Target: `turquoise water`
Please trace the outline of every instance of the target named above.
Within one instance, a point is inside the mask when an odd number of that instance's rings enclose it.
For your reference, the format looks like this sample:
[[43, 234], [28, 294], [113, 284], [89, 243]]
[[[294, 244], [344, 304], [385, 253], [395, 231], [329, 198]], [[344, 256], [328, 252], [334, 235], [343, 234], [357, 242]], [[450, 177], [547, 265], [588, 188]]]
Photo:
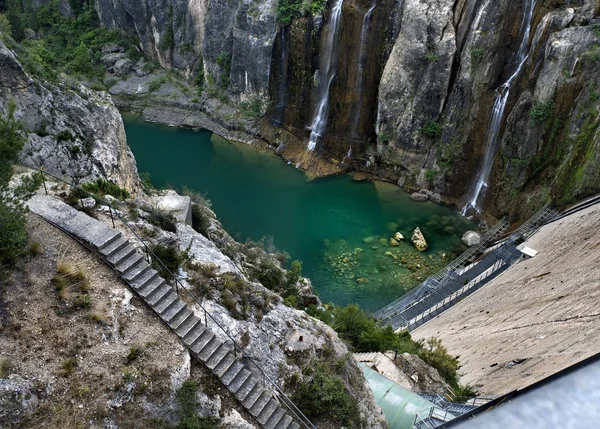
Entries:
[[[241, 241], [271, 237], [276, 248], [287, 251], [292, 258], [303, 261], [303, 274], [311, 279], [313, 286], [323, 301], [341, 305], [357, 303], [369, 311], [375, 311], [417, 285], [431, 273], [441, 268], [464, 248], [460, 240], [463, 232], [476, 227], [455, 210], [428, 202], [416, 203], [396, 186], [353, 181], [348, 175], [310, 181], [303, 174], [270, 153], [264, 153], [244, 145], [231, 143], [207, 131], [197, 132], [154, 125], [129, 117], [124, 119], [128, 142], [136, 158], [139, 172], [150, 172], [154, 186], [180, 189], [184, 186], [204, 194], [211, 200], [213, 209], [230, 234]], [[424, 253], [417, 252], [407, 239], [398, 246], [389, 246], [389, 238], [399, 231], [408, 239], [417, 225], [421, 228], [430, 248]]]

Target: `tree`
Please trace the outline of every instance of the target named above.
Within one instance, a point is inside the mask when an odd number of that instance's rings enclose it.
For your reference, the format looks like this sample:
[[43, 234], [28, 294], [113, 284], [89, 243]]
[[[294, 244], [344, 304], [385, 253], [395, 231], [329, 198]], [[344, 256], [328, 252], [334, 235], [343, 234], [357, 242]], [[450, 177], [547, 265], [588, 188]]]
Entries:
[[12, 174], [12, 165], [17, 161], [19, 152], [23, 149], [25, 141], [23, 125], [13, 117], [17, 106], [12, 98], [8, 104], [6, 117], [0, 118], [0, 189], [3, 189], [7, 184]]
[[5, 15], [0, 14], [0, 33], [6, 35], [11, 35], [12, 31], [11, 26], [9, 21]]

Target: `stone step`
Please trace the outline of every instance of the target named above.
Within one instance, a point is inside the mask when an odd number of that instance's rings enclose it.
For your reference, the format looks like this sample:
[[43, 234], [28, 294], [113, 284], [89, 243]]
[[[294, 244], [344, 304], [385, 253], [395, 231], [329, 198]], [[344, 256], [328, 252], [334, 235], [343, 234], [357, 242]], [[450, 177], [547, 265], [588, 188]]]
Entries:
[[256, 379], [253, 377], [248, 377], [241, 387], [238, 390], [235, 394], [235, 396], [239, 399], [237, 400], [243, 401], [254, 388], [258, 383]]
[[192, 351], [197, 354], [209, 343], [216, 338], [214, 333], [207, 329], [194, 341], [189, 343]]
[[293, 421], [293, 418], [288, 414], [286, 414], [279, 422], [275, 427], [274, 429], [287, 429]]
[[136, 252], [132, 255], [114, 267], [122, 275], [126, 274], [129, 270], [134, 269], [135, 265], [143, 262], [143, 256]]
[[242, 402], [248, 411], [251, 407], [252, 407], [262, 394], [264, 390], [261, 386], [260, 383], [257, 383]]
[[285, 415], [286, 413], [285, 409], [278, 404], [274, 411], [271, 414], [271, 415], [268, 420], [265, 421], [264, 426], [265, 429], [274, 429], [277, 425], [282, 419]]
[[137, 276], [129, 282], [132, 287], [138, 291], [142, 289], [150, 282], [158, 277], [158, 272], [147, 265], [147, 269], [144, 270]]
[[259, 416], [262, 411], [267, 405], [271, 400], [272, 398], [271, 394], [266, 390], [263, 389], [261, 394], [260, 396], [252, 406], [249, 410], [251, 414], [255, 417]]
[[187, 305], [185, 305], [184, 309], [171, 319], [167, 321], [172, 330], [176, 332], [178, 328], [188, 321], [194, 317], [193, 311], [189, 309]]
[[143, 274], [150, 270], [150, 265], [144, 260], [143, 262], [137, 265], [122, 276], [128, 283], [134, 282], [140, 278]]
[[117, 252], [121, 250], [123, 248], [129, 245], [129, 241], [124, 237], [121, 236], [110, 244], [102, 249], [100, 252], [105, 258], [107, 258], [113, 255]]
[[218, 364], [213, 368], [213, 372], [217, 377], [221, 378], [227, 371], [231, 366], [235, 364], [236, 360], [234, 355], [230, 352], [228, 352]]
[[237, 375], [228, 385], [229, 390], [235, 394], [241, 387], [247, 379], [251, 377], [251, 375], [250, 371], [245, 368], [243, 368]]
[[300, 429], [300, 425], [296, 422], [292, 422], [292, 424], [287, 427], [290, 429]]
[[211, 340], [205, 344], [203, 348], [196, 352], [196, 353], [201, 360], [206, 363], [206, 362], [212, 355], [221, 345], [222, 343], [215, 335]]
[[153, 291], [149, 296], [145, 298], [147, 303], [151, 305], [154, 308], [156, 304], [169, 294], [173, 292], [172, 288], [165, 283], [163, 283], [159, 289]]
[[176, 328], [176, 332], [179, 337], [183, 339], [187, 336], [187, 334], [197, 327], [199, 325], [201, 325], [201, 321], [196, 315], [192, 315], [192, 316], [184, 321], [180, 326]]
[[189, 310], [186, 303], [182, 299], [178, 299], [174, 305], [173, 305], [162, 314], [162, 317], [169, 325], [172, 320], [176, 320], [181, 314], [185, 314]]
[[229, 351], [229, 348], [223, 342], [218, 349], [207, 359], [205, 363], [208, 368], [214, 371], [216, 367], [221, 361], [225, 359], [226, 356]]
[[92, 244], [100, 251], [108, 246], [115, 241], [122, 237], [122, 233], [111, 229], [107, 233], [95, 240]]
[[171, 291], [161, 299], [154, 304], [153, 306], [156, 312], [161, 315], [166, 311], [173, 305], [174, 305], [179, 298], [175, 291], [171, 287]]
[[230, 367], [228, 369], [221, 377], [221, 381], [228, 387], [237, 376], [244, 368], [244, 366], [241, 362], [237, 361], [236, 362], [236, 363]]
[[108, 263], [112, 265], [113, 267], [124, 261], [136, 252], [134, 247], [128, 244], [128, 245], [123, 247], [123, 248], [106, 259]]
[[202, 341], [204, 336], [208, 336], [208, 340], [207, 338], [206, 341], [210, 340], [214, 334], [203, 325], [199, 323], [184, 336], [183, 340], [190, 348], [194, 346], [198, 341]]
[[149, 282], [142, 288], [137, 291], [145, 300], [151, 299], [152, 295], [160, 290], [163, 286], [167, 286], [165, 281], [161, 277], [157, 277]]
[[256, 417], [261, 425], [265, 425], [267, 421], [268, 421], [279, 406], [279, 403], [271, 396], [270, 400]]

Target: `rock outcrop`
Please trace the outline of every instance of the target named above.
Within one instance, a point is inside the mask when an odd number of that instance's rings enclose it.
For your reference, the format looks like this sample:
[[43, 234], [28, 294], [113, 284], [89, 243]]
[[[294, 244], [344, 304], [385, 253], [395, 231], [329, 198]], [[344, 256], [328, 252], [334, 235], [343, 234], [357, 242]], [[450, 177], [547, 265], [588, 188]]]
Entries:
[[420, 229], [421, 228], [416, 227], [411, 237], [411, 241], [414, 245], [416, 249], [422, 252], [426, 250], [428, 247], [427, 243], [424, 236]]
[[16, 105], [15, 117], [23, 123], [28, 135], [28, 139], [20, 156], [22, 162], [30, 166], [43, 168], [53, 174], [80, 182], [101, 178], [112, 181], [133, 194], [139, 192], [140, 184], [134, 157], [127, 145], [122, 119], [107, 93], [92, 91], [83, 85], [65, 78], [56, 84], [34, 80], [27, 75], [13, 52], [0, 41], [0, 112], [6, 111], [9, 102], [13, 100]]

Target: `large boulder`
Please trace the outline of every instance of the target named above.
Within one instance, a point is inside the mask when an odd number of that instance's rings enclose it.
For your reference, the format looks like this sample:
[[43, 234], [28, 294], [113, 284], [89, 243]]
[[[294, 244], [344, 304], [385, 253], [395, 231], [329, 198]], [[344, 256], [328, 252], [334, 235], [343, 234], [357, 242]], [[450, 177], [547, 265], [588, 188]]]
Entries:
[[414, 245], [417, 249], [418, 250], [422, 252], [426, 250], [428, 247], [427, 243], [420, 229], [421, 228], [416, 227], [412, 235], [411, 240]]
[[129, 59], [119, 59], [115, 64], [112, 69], [114, 74], [117, 76], [124, 76], [130, 73], [134, 65], [133, 61]]
[[474, 245], [477, 245], [481, 243], [481, 235], [474, 231], [468, 231], [463, 234], [462, 239], [463, 243], [468, 246], [470, 247]]
[[411, 194], [411, 198], [413, 201], [420, 202], [424, 202], [428, 200], [429, 198], [427, 194], [418, 192], [416, 192]]
[[156, 196], [151, 197], [148, 201], [152, 207], [160, 211], [163, 211], [172, 214], [178, 222], [184, 223], [188, 225], [192, 225], [192, 215], [191, 200], [189, 196], [183, 196], [178, 194], [173, 190], [167, 190]]

